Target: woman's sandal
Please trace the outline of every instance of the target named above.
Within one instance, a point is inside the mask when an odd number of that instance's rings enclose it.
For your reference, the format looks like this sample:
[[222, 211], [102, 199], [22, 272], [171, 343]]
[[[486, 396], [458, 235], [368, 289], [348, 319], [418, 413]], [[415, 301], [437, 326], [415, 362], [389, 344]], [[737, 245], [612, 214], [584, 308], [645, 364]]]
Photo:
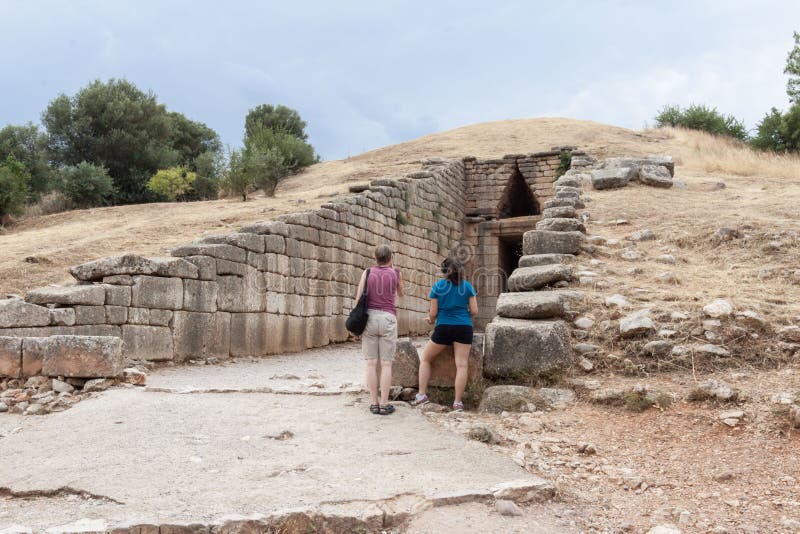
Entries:
[[370, 405], [369, 409], [372, 414], [376, 414], [376, 415], [380, 414], [380, 406], [377, 404], [372, 404], [374, 405]]
[[387, 405], [383, 405], [379, 407], [379, 411], [380, 415], [388, 415], [395, 412], [395, 408], [393, 405], [389, 404]]

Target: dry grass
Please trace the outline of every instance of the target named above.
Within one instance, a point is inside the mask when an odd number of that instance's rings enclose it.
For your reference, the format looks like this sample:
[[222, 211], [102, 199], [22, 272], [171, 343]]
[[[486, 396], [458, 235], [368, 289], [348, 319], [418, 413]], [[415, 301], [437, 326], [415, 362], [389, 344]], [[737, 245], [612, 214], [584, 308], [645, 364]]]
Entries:
[[743, 142], [716, 136], [700, 131], [666, 127], [650, 131], [650, 135], [662, 135], [669, 140], [669, 144], [675, 146], [671, 153], [684, 171], [696, 171], [729, 174], [738, 176], [769, 177], [800, 179], [800, 156], [758, 151], [753, 150]]

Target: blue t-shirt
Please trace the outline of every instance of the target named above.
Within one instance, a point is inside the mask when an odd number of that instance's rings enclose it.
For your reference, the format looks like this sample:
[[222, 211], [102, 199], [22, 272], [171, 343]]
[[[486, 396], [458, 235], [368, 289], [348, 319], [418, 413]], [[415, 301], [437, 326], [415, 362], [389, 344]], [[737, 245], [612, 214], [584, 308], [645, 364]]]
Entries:
[[455, 285], [447, 279], [443, 279], [436, 282], [432, 288], [429, 297], [438, 299], [438, 312], [436, 324], [472, 326], [472, 319], [468, 307], [469, 298], [476, 296], [476, 292], [472, 285], [467, 281], [463, 281], [459, 284]]

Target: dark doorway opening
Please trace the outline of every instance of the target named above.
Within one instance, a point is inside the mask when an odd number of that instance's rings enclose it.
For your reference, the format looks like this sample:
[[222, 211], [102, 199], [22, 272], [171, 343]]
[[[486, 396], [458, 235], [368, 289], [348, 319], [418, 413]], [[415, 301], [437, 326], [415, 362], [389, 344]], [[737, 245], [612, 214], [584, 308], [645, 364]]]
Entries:
[[536, 215], [540, 214], [540, 209], [537, 201], [526, 181], [516, 166], [508, 181], [498, 207], [498, 219]]
[[502, 281], [502, 291], [507, 292], [507, 280], [513, 271], [518, 268], [520, 259], [523, 255], [522, 242], [522, 237], [501, 237], [499, 241], [499, 268]]

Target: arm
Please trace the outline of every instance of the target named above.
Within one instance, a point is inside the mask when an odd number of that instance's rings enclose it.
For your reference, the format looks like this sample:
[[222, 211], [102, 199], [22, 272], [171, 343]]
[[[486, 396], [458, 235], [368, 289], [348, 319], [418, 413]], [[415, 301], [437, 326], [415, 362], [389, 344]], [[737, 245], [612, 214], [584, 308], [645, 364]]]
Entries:
[[473, 317], [477, 316], [478, 312], [478, 309], [477, 300], [475, 296], [471, 296], [469, 299], [468, 304], [468, 308], [471, 315]]
[[359, 282], [355, 299], [355, 303], [358, 303], [364, 291], [365, 284], [366, 278], [366, 270], [364, 270], [361, 277]]
[[398, 277], [397, 296], [402, 297], [404, 296], [404, 289], [402, 276], [400, 271], [398, 270], [397, 269]]
[[428, 324], [434, 324], [436, 320], [438, 313], [438, 299], [432, 298], [430, 302], [430, 307], [429, 314], [427, 320]]

